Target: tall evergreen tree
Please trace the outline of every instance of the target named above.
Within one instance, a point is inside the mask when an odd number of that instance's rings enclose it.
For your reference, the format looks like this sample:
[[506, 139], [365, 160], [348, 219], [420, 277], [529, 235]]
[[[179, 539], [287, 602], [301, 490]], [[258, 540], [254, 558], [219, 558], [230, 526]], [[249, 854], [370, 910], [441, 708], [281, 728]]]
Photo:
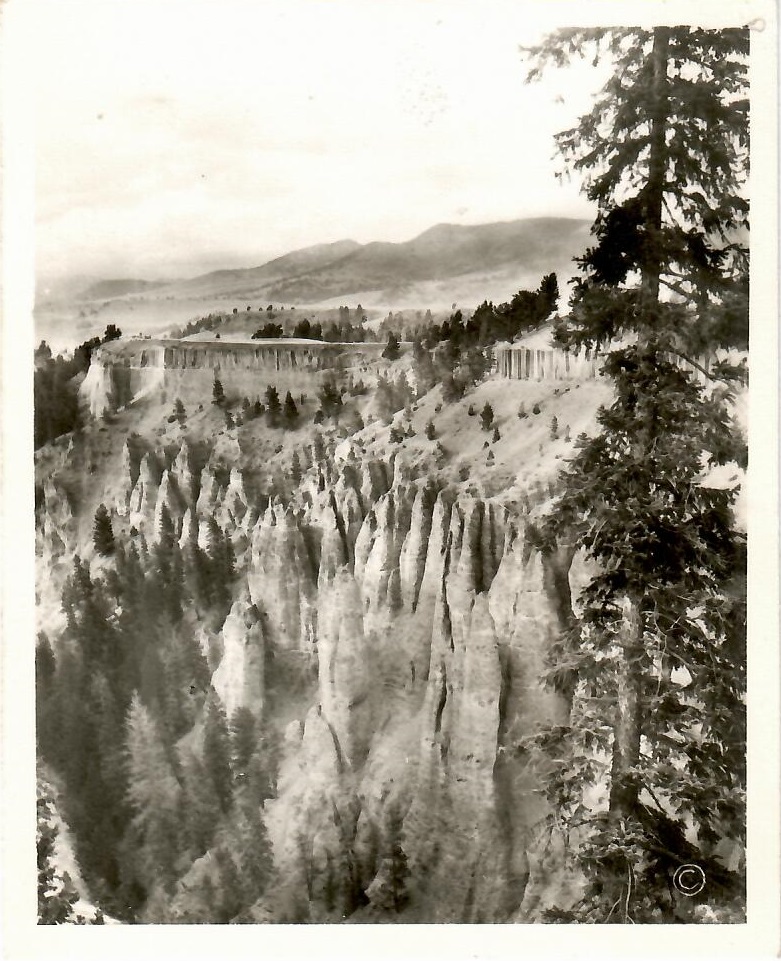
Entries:
[[321, 408], [324, 417], [329, 417], [338, 420], [343, 404], [341, 391], [337, 386], [334, 378], [329, 378], [324, 382], [322, 387], [318, 394], [318, 399], [320, 400]]
[[284, 401], [283, 408], [283, 418], [285, 426], [289, 429], [293, 428], [297, 424], [299, 416], [298, 408], [290, 391], [287, 391]]
[[213, 842], [214, 835], [222, 813], [219, 799], [212, 780], [208, 775], [202, 762], [192, 751], [184, 751], [181, 760], [183, 799], [183, 829], [184, 841], [192, 858], [199, 857], [207, 851]]
[[[540, 531], [542, 547], [551, 552], [564, 543], [587, 551], [599, 568], [582, 593], [580, 617], [552, 652], [551, 680], [572, 698], [571, 724], [539, 738], [557, 760], [547, 785], [560, 823], [578, 821], [587, 834], [578, 851], [590, 885], [576, 916], [592, 920], [681, 919], [682, 906], [670, 894], [673, 868], [688, 860], [704, 865], [713, 896], [741, 901], [741, 878], [720, 862], [719, 851], [743, 845], [745, 755], [744, 538], [735, 531], [731, 508], [735, 491], [708, 487], [702, 464], [744, 460], [742, 442], [734, 434], [727, 404], [738, 371], [725, 364], [711, 365], [705, 387], [690, 373], [700, 351], [742, 344], [747, 304], [735, 304], [734, 285], [744, 277], [747, 257], [739, 232], [747, 227], [747, 204], [742, 195], [748, 148], [746, 81], [749, 31], [659, 27], [649, 30], [561, 30], [532, 50], [534, 76], [548, 63], [564, 65], [575, 55], [611, 56], [615, 69], [590, 113], [558, 138], [565, 158], [583, 175], [586, 193], [599, 209], [593, 232], [597, 242], [582, 257], [569, 320], [559, 326], [557, 337], [565, 347], [600, 346], [605, 349], [604, 372], [615, 384], [615, 401], [598, 415], [599, 435], [582, 441], [564, 477], [565, 487]], [[608, 803], [605, 811], [588, 809], [584, 797], [595, 782], [608, 784]], [[622, 347], [610, 342], [630, 334]]]
[[205, 773], [213, 783], [216, 795], [224, 811], [228, 809], [231, 799], [231, 790], [230, 747], [227, 722], [223, 708], [216, 693], [212, 691], [206, 703], [204, 723], [203, 760]]
[[108, 510], [104, 504], [100, 504], [95, 513], [93, 531], [93, 541], [96, 551], [103, 556], [111, 555], [114, 551], [115, 545], [113, 530], [110, 516]]
[[269, 427], [278, 427], [282, 410], [277, 389], [274, 385], [269, 384], [266, 389], [265, 396], [266, 400], [265, 409], [266, 421]]
[[488, 431], [494, 423], [494, 411], [490, 404], [487, 401], [480, 413], [481, 426], [484, 431]]
[[393, 331], [389, 331], [387, 343], [382, 353], [382, 357], [391, 361], [396, 360], [400, 355], [400, 342], [398, 336]]
[[300, 484], [303, 474], [300, 456], [297, 450], [294, 450], [291, 458], [290, 475], [294, 485], [297, 486]]
[[159, 882], [166, 883], [172, 881], [176, 875], [175, 864], [181, 841], [181, 787], [176, 777], [157, 723], [138, 695], [134, 693], [127, 718], [128, 799], [134, 814], [131, 827], [136, 844], [135, 859], [137, 871], [143, 883], [149, 888]]

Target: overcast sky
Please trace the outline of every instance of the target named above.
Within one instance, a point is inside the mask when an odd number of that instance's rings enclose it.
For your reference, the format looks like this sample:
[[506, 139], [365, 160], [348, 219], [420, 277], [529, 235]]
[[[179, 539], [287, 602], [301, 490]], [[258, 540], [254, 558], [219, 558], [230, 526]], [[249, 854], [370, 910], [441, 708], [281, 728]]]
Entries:
[[519, 44], [533, 42], [554, 25], [545, 6], [514, 2], [294, 0], [237, 3], [188, 0], [146, 2], [30, 0], [36, 10], [32, 61], [36, 126], [36, 235], [39, 277], [70, 273], [150, 278], [191, 274], [221, 266], [252, 266], [299, 246], [336, 240], [405, 240], [438, 222], [477, 223], [541, 215], [590, 216], [576, 183], [560, 183], [555, 177], [553, 134], [586, 109], [601, 77], [589, 64], [551, 75], [539, 84], [527, 86]]

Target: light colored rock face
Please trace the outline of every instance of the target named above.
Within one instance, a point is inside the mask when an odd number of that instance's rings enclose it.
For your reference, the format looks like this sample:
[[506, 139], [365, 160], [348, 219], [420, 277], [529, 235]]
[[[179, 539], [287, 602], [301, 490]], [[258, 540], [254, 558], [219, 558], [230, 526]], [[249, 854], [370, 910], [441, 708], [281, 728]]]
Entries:
[[451, 606], [451, 623], [453, 647], [449, 676], [453, 691], [458, 693], [443, 718], [443, 727], [449, 739], [449, 762], [455, 777], [456, 792], [468, 784], [464, 797], [479, 810], [489, 806], [493, 799], [492, 769], [497, 749], [501, 679], [498, 644], [494, 625], [485, 594], [473, 598], [470, 610], [464, 610], [460, 604], [468, 602], [465, 595], [463, 602]]
[[372, 656], [364, 636], [361, 598], [357, 583], [347, 570], [341, 570], [328, 585], [322, 582], [318, 594], [318, 670], [320, 701], [324, 715], [330, 723], [344, 760], [353, 767], [359, 767], [365, 759], [371, 734], [371, 694]]
[[154, 508], [154, 538], [159, 539], [163, 524], [163, 513], [166, 509], [173, 525], [174, 533], [178, 538], [181, 532], [183, 518], [186, 508], [183, 500], [179, 493], [176, 483], [169, 471], [165, 469], [163, 473]]
[[154, 513], [161, 476], [159, 464], [154, 454], [146, 453], [141, 460], [138, 478], [133, 488], [129, 503], [129, 517], [131, 522], [140, 528], [148, 527], [154, 529]]
[[[230, 538], [237, 556], [237, 597], [221, 629], [199, 634], [215, 688], [229, 715], [243, 706], [267, 720], [285, 697], [284, 716], [271, 722], [285, 728], [278, 798], [266, 804], [276, 861], [295, 889], [306, 890], [302, 849], [310, 872], [325, 871], [329, 863], [350, 863], [365, 891], [381, 869], [374, 852], [391, 802], [403, 812], [403, 847], [415, 872], [425, 871], [431, 893], [428, 920], [469, 922], [534, 919], [555, 895], [547, 885], [552, 855], [540, 841], [540, 822], [547, 812], [536, 790], [540, 780], [518, 742], [542, 723], [562, 723], [568, 715], [567, 701], [541, 684], [545, 656], [566, 615], [566, 558], [545, 561], [526, 541], [522, 521], [496, 502], [442, 490], [416, 480], [398, 457], [387, 463], [359, 460], [346, 442], [335, 464], [327, 458], [307, 471], [290, 507], [255, 499], [252, 482], [234, 466], [229, 479], [215, 462], [197, 474], [192, 451], [183, 443], [167, 472], [162, 451], [148, 453], [134, 466], [131, 446], [122, 454], [127, 518], [153, 537], [167, 508], [182, 547], [196, 543], [211, 556], [222, 537]], [[43, 533], [53, 540], [74, 525], [63, 493], [52, 483], [45, 487]], [[307, 664], [306, 691], [276, 691], [275, 664]], [[590, 575], [579, 557], [572, 568], [573, 591]], [[575, 892], [579, 880], [560, 874]]]
[[[298, 766], [274, 803], [275, 843], [284, 858], [294, 858], [292, 835], [304, 836], [315, 861], [344, 856], [343, 841], [323, 819], [319, 805], [332, 804], [342, 813], [360, 807], [349, 852], [367, 885], [374, 879], [371, 851], [390, 796], [404, 808], [404, 849], [415, 869], [426, 870], [437, 893], [437, 921], [496, 921], [524, 911], [524, 894], [534, 862], [540, 820], [547, 812], [535, 792], [538, 776], [516, 744], [542, 722], [560, 723], [567, 715], [567, 702], [540, 683], [546, 651], [558, 631], [567, 603], [550, 562], [544, 562], [500, 505], [463, 496], [456, 500], [397, 475], [397, 483], [370, 504], [353, 541], [344, 517], [350, 489], [342, 482], [341, 514], [325, 489], [304, 513], [269, 508], [252, 532], [251, 594], [267, 617], [275, 646], [317, 652], [319, 711], [307, 715], [304, 740], [287, 745]], [[305, 543], [316, 544], [316, 570], [305, 562]], [[526, 905], [531, 913], [541, 901], [535, 896]]]
[[284, 650], [314, 651], [316, 644], [316, 584], [306, 544], [294, 514], [278, 506], [268, 508], [253, 531], [248, 583], [253, 603], [266, 615], [269, 640], [277, 647]]
[[531, 349], [515, 345], [507, 345], [494, 347], [494, 355], [497, 373], [502, 376], [522, 380], [588, 380], [598, 377], [601, 364], [600, 358], [592, 352], [584, 351], [579, 354], [573, 354], [557, 349]]
[[76, 523], [68, 495], [52, 476], [45, 478], [43, 489], [43, 504], [40, 515], [37, 533], [37, 547], [48, 562], [54, 561], [73, 548], [76, 532]]
[[[477, 509], [456, 504], [448, 533], [451, 544], [444, 564], [444, 578], [435, 603], [429, 673], [421, 713], [420, 766], [414, 794], [405, 822], [406, 849], [412, 863], [431, 871], [431, 884], [438, 889], [439, 920], [478, 921], [500, 920], [515, 912], [536, 910], [538, 898], [521, 907], [539, 839], [537, 827], [547, 811], [536, 793], [537, 774], [516, 744], [543, 723], [564, 723], [569, 709], [564, 698], [543, 687], [540, 680], [547, 648], [557, 633], [562, 603], [551, 573], [541, 558], [512, 527], [505, 527], [500, 562], [488, 593], [475, 593], [475, 543], [485, 543], [475, 532]], [[436, 838], [448, 837], [448, 842], [438, 846]], [[483, 523], [491, 511], [483, 511]]]
[[81, 398], [86, 401], [92, 416], [97, 418], [108, 412], [115, 411], [144, 396], [163, 387], [166, 375], [162, 368], [133, 368], [127, 364], [107, 354], [105, 347], [96, 349], [93, 353], [90, 366], [79, 390]]
[[212, 677], [212, 683], [222, 702], [228, 717], [239, 707], [249, 708], [258, 716], [262, 716], [264, 701], [264, 677], [265, 647], [259, 613], [251, 601], [249, 594], [245, 592], [233, 605], [222, 629], [223, 656]]
[[116, 500], [116, 511], [121, 516], [126, 516], [128, 512], [132, 491], [138, 476], [138, 465], [133, 456], [129, 442], [126, 440], [123, 446], [119, 480], [120, 484]]
[[176, 458], [171, 468], [170, 473], [176, 482], [178, 490], [185, 504], [189, 508], [195, 506], [198, 480], [193, 470], [192, 463], [192, 453], [186, 438], [182, 443]]
[[412, 507], [409, 528], [400, 551], [399, 560], [400, 586], [403, 606], [405, 610], [414, 611], [416, 607], [426, 569], [428, 550], [432, 529], [434, 492], [430, 488], [422, 487], [416, 493]]
[[196, 512], [199, 517], [213, 515], [216, 507], [219, 495], [219, 484], [212, 468], [207, 466], [202, 470], [200, 478], [200, 492], [196, 504]]
[[187, 546], [198, 542], [198, 527], [195, 521], [192, 508], [188, 508], [183, 516], [181, 534], [179, 541], [180, 548], [183, 549]]
[[239, 525], [249, 509], [249, 499], [245, 489], [243, 473], [235, 467], [231, 470], [229, 482], [219, 508], [216, 512], [216, 518], [222, 527], [235, 527]]

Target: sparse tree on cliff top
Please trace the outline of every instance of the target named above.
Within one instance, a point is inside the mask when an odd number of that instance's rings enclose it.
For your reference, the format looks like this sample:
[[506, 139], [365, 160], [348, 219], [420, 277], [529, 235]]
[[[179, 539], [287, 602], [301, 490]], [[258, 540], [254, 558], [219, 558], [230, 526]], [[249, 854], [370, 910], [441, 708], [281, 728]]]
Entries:
[[302, 476], [302, 469], [299, 454], [297, 450], [294, 449], [291, 460], [290, 472], [291, 478], [296, 486], [300, 483]]
[[299, 412], [291, 393], [287, 391], [284, 401], [283, 410], [283, 418], [286, 427], [291, 428], [297, 424], [299, 416]]
[[269, 384], [266, 389], [265, 395], [266, 401], [265, 408], [266, 420], [269, 427], [277, 427], [282, 410], [277, 390], [274, 385]]
[[[745, 710], [744, 538], [733, 530], [733, 490], [708, 488], [702, 465], [745, 459], [725, 404], [736, 371], [723, 365], [711, 367], [707, 391], [675, 360], [732, 344], [743, 346], [748, 308], [739, 298], [748, 253], [735, 238], [747, 227], [747, 205], [742, 193], [747, 167], [747, 29], [703, 30], [685, 27], [559, 31], [531, 52], [535, 75], [545, 64], [565, 65], [572, 56], [610, 57], [616, 68], [590, 113], [558, 138], [564, 156], [583, 176], [586, 192], [599, 211], [593, 230], [597, 242], [582, 257], [569, 320], [558, 327], [557, 337], [564, 346], [605, 345], [627, 333], [632, 344], [607, 351], [603, 370], [615, 385], [615, 402], [598, 414], [599, 436], [583, 439], [564, 477], [565, 489], [540, 531], [542, 549], [552, 552], [560, 540], [589, 553], [599, 570], [581, 594], [581, 618], [551, 651], [551, 680], [574, 701], [570, 727], [547, 732], [540, 739], [559, 765], [547, 778], [558, 823], [578, 822], [583, 841], [577, 855], [591, 885], [571, 918], [590, 921], [684, 919], [669, 886], [675, 867], [690, 860], [704, 867], [712, 897], [741, 903], [741, 876], [720, 863], [718, 852], [725, 843], [738, 851], [744, 842]], [[608, 810], [589, 814], [582, 792], [596, 782], [609, 784]]]
[[343, 404], [341, 392], [333, 379], [328, 379], [323, 385], [318, 395], [320, 402], [323, 415], [338, 420], [342, 410]]
[[391, 330], [388, 335], [388, 339], [387, 344], [382, 353], [383, 358], [392, 361], [397, 359], [400, 355], [400, 341], [396, 334]]

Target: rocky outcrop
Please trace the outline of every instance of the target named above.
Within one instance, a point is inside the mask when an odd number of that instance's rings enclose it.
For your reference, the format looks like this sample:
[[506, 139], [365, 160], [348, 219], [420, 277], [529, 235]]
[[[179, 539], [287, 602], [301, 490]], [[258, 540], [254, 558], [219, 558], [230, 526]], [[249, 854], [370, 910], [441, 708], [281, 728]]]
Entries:
[[178, 538], [181, 532], [183, 516], [187, 508], [180, 494], [175, 481], [168, 470], [164, 470], [158, 490], [154, 510], [154, 540], [159, 539], [164, 527], [164, 512], [167, 512], [169, 520], [172, 525], [174, 535]]
[[201, 471], [199, 487], [200, 491], [196, 503], [196, 514], [200, 517], [209, 516], [213, 516], [220, 494], [220, 486], [213, 468], [208, 465]]
[[294, 514], [278, 505], [269, 507], [258, 522], [253, 532], [248, 580], [251, 598], [264, 616], [269, 640], [280, 649], [313, 652], [316, 646], [316, 584], [306, 544]]
[[344, 761], [354, 767], [360, 766], [367, 755], [371, 733], [371, 700], [372, 656], [364, 636], [361, 598], [358, 586], [348, 570], [341, 570], [329, 585], [321, 584], [318, 594], [318, 659], [320, 703], [324, 714], [330, 724]]
[[[183, 443], [179, 448], [142, 452], [126, 444], [118, 505], [151, 542], [168, 512], [181, 547], [197, 544], [210, 556], [222, 559], [228, 537], [238, 558], [234, 602], [222, 626], [212, 624], [197, 637], [212, 671], [212, 683], [229, 716], [246, 706], [265, 724], [287, 726], [276, 798], [265, 805], [275, 853], [290, 898], [327, 884], [330, 871], [347, 872], [354, 893], [382, 889], [387, 865], [379, 853], [391, 808], [403, 818], [401, 843], [415, 876], [427, 878], [415, 897], [425, 900], [425, 920], [465, 922], [536, 919], [562, 890], [547, 887], [549, 869], [578, 891], [579, 878], [554, 864], [556, 847], [540, 833], [548, 809], [537, 791], [540, 776], [523, 740], [541, 724], [567, 721], [567, 699], [542, 685], [547, 651], [570, 615], [569, 556], [544, 558], [527, 537], [523, 520], [494, 500], [442, 490], [427, 480], [417, 480], [399, 456], [385, 462], [361, 460], [348, 441], [325, 453], [319, 444], [300, 484], [270, 502], [256, 495], [265, 482]], [[52, 483], [44, 489], [44, 534], [70, 522]], [[575, 561], [573, 585], [588, 576]]]
[[135, 369], [123, 358], [117, 358], [107, 351], [105, 345], [93, 352], [89, 368], [79, 390], [80, 397], [84, 400], [92, 416], [98, 418], [108, 412], [116, 410], [142, 398], [152, 391], [159, 391], [166, 381], [163, 368]]
[[222, 527], [237, 527], [245, 515], [249, 507], [249, 498], [245, 489], [243, 473], [236, 467], [232, 467], [228, 485], [221, 503], [217, 518]]
[[52, 476], [45, 478], [43, 486], [43, 500], [39, 515], [37, 533], [39, 541], [39, 548], [44, 555], [51, 560], [59, 557], [72, 548], [76, 530], [76, 523], [68, 494]]
[[[545, 723], [565, 723], [568, 713], [567, 699], [544, 687], [541, 680], [547, 649], [557, 634], [569, 602], [559, 576], [518, 530], [491, 516], [491, 506], [456, 503], [452, 513], [445, 559], [434, 611], [429, 672], [421, 714], [420, 761], [414, 795], [405, 822], [406, 851], [415, 870], [428, 871], [438, 891], [437, 920], [464, 921], [497, 921], [521, 910], [532, 866], [541, 855], [539, 828], [547, 809], [536, 791], [539, 776], [527, 753], [517, 749], [523, 738]], [[501, 557], [488, 591], [478, 591], [479, 545], [498, 541], [504, 523], [503, 546], [488, 553], [491, 558]], [[544, 896], [529, 896], [528, 911], [537, 910]], [[483, 528], [492, 532], [492, 538], [483, 538]]]
[[264, 692], [265, 646], [259, 613], [246, 590], [233, 605], [222, 629], [223, 654], [219, 664], [212, 677], [212, 683], [222, 702], [229, 718], [238, 707], [247, 707], [258, 716], [262, 715], [264, 703]]
[[116, 500], [116, 512], [121, 516], [127, 515], [133, 489], [138, 478], [139, 468], [138, 462], [134, 456], [129, 440], [126, 440], [123, 446], [119, 480], [119, 489]]
[[102, 365], [132, 369], [148, 369], [161, 368], [175, 370], [199, 369], [227, 371], [238, 369], [258, 371], [279, 370], [284, 368], [318, 370], [336, 367], [345, 354], [355, 363], [370, 362], [380, 357], [385, 345], [381, 343], [334, 343], [291, 339], [259, 340], [253, 343], [224, 341], [139, 339], [125, 338], [103, 344], [93, 352], [93, 362]]
[[542, 349], [531, 349], [518, 345], [497, 345], [494, 349], [494, 362], [496, 371], [500, 376], [524, 380], [589, 380], [600, 376], [601, 358], [594, 353], [587, 351], [577, 354], [554, 348]]
[[178, 489], [187, 507], [192, 507], [196, 504], [198, 485], [198, 478], [193, 468], [193, 457], [191, 449], [185, 438], [181, 445], [170, 471], [177, 484]]
[[129, 501], [129, 517], [132, 524], [141, 527], [154, 525], [154, 514], [161, 477], [160, 466], [155, 455], [148, 451], [141, 460], [138, 478], [133, 488]]
[[181, 534], [179, 540], [179, 547], [183, 550], [190, 545], [197, 544], [199, 532], [198, 526], [195, 520], [192, 508], [188, 507], [183, 517], [182, 522]]
[[[121, 338], [101, 345], [93, 351], [89, 368], [79, 392], [94, 418], [138, 401], [151, 394], [159, 396], [166, 391], [188, 403], [199, 403], [209, 392], [212, 379], [219, 374], [226, 394], [234, 398], [259, 396], [267, 382], [276, 384], [278, 388], [300, 390], [302, 383], [320, 380], [346, 365], [365, 365], [376, 360], [384, 348], [383, 343], [345, 344], [285, 339], [247, 343], [223, 341], [200, 341]], [[258, 383], [259, 372], [266, 378], [261, 387]]]

